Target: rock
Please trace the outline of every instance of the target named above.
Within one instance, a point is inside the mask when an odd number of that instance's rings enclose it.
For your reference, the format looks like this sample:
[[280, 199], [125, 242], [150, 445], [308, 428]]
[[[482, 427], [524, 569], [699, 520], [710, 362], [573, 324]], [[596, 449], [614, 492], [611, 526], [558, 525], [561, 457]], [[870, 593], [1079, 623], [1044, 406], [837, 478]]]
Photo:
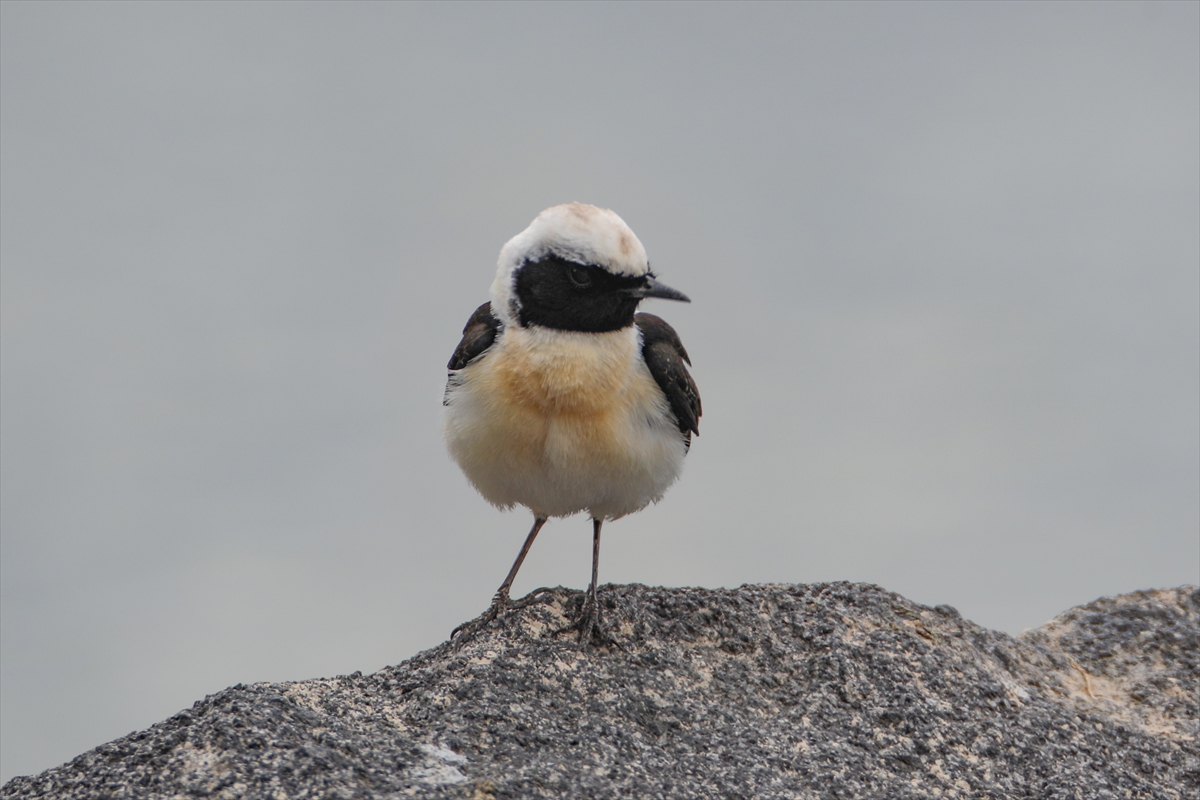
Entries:
[[603, 586], [601, 596], [617, 645], [593, 649], [557, 632], [582, 603], [582, 593], [555, 589], [462, 643], [446, 643], [377, 673], [311, 681], [231, 687], [148, 729], [95, 749], [58, 768], [6, 783], [2, 798], [506, 798], [1195, 798], [1200, 794], [1200, 591], [1192, 586], [1096, 600], [1017, 638], [976, 626], [947, 606], [925, 607], [871, 585], [835, 584], [748, 586], [727, 590]]

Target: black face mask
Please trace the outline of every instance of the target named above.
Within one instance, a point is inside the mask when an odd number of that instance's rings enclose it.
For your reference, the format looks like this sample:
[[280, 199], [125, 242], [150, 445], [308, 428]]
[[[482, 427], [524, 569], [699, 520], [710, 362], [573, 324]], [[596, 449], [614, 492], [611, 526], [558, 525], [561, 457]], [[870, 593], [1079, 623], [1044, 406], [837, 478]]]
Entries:
[[632, 277], [615, 276], [600, 267], [573, 263], [552, 254], [537, 261], [526, 262], [517, 270], [515, 280], [516, 295], [520, 305], [518, 319], [522, 326], [536, 325], [559, 330], [590, 332], [602, 332], [618, 330], [631, 325], [645, 288], [652, 280], [650, 276]]

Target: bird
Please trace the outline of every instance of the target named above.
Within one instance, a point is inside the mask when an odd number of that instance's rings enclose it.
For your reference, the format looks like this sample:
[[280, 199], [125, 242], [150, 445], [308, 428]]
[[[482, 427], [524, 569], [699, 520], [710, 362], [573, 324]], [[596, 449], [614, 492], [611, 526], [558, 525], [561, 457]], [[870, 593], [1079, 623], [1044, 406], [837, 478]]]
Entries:
[[592, 520], [593, 544], [591, 580], [575, 630], [592, 641], [607, 641], [598, 599], [597, 582], [601, 526], [656, 503], [679, 477], [702, 413], [699, 391], [688, 369], [692, 363], [676, 331], [657, 315], [637, 312], [641, 301], [650, 297], [690, 303], [688, 296], [656, 280], [641, 242], [622, 218], [610, 210], [576, 202], [548, 208], [502, 247], [489, 299], [471, 314], [450, 360], [444, 396], [444, 436], [450, 454], [479, 494], [499, 509], [523, 506], [535, 516], [532, 528], [486, 613], [454, 630], [453, 636], [480, 629], [514, 604], [509, 595], [514, 578], [546, 520], [586, 512]]

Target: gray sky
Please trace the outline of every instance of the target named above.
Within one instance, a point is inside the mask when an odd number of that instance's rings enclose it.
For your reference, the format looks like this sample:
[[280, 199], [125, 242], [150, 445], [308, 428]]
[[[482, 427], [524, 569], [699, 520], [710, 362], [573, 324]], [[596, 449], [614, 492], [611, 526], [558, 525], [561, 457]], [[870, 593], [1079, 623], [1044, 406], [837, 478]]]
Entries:
[[[456, 624], [483, 611], [527, 532], [529, 514], [497, 512], [476, 495], [444, 452], [439, 425], [445, 365], [471, 310], [486, 298], [500, 247], [546, 206], [576, 200], [614, 208], [637, 232], [659, 276], [695, 302], [647, 304], [675, 325], [692, 355], [706, 413], [683, 478], [660, 505], [606, 527], [600, 581], [721, 587], [756, 582], [872, 581], [926, 604], [951, 603], [976, 622], [1016, 633], [1095, 596], [1200, 581], [1200, 4], [1006, 4], [75, 4], [6, 2], [0, 5], [2, 550], [2, 778], [38, 771], [168, 715], [229, 684], [377, 670], [442, 641]], [[579, 517], [547, 525], [514, 588], [588, 583], [590, 526]]]

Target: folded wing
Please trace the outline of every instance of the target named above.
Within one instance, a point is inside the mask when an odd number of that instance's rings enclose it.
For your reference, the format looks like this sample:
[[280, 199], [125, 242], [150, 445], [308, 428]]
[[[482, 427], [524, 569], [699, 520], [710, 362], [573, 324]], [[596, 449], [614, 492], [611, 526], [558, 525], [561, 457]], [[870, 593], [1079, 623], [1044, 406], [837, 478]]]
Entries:
[[702, 414], [701, 400], [698, 389], [687, 368], [691, 361], [675, 330], [659, 316], [639, 312], [635, 317], [635, 323], [641, 331], [643, 343], [642, 355], [653, 377], [664, 393], [680, 430], [689, 446], [692, 434], [698, 435], [698, 421]]
[[448, 364], [448, 370], [460, 370], [488, 350], [495, 340], [501, 325], [500, 321], [492, 314], [490, 302], [485, 302], [474, 311], [463, 330], [463, 336]]

